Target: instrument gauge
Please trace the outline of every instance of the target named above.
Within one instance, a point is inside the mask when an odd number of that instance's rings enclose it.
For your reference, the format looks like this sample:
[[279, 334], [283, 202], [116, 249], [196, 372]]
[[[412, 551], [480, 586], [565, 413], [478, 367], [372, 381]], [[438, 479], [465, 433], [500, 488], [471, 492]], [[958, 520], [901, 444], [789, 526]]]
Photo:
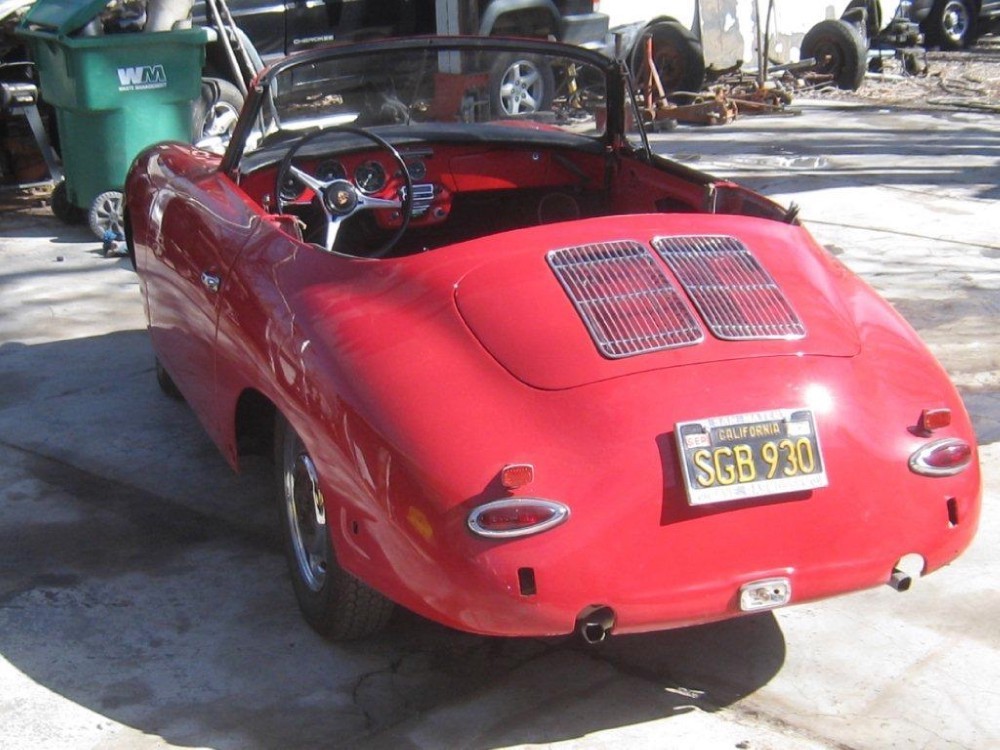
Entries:
[[290, 173], [285, 179], [279, 189], [279, 196], [283, 201], [288, 202], [297, 200], [302, 194], [306, 186]]
[[325, 183], [331, 182], [335, 180], [347, 178], [347, 173], [344, 167], [340, 162], [333, 160], [327, 160], [319, 164], [316, 169], [315, 174], [316, 178]]
[[425, 179], [427, 173], [426, 164], [420, 160], [405, 163], [412, 181], [421, 181]]
[[386, 184], [386, 173], [382, 165], [375, 161], [367, 161], [356, 168], [354, 175], [355, 182], [358, 188], [365, 193], [370, 194], [380, 191]]

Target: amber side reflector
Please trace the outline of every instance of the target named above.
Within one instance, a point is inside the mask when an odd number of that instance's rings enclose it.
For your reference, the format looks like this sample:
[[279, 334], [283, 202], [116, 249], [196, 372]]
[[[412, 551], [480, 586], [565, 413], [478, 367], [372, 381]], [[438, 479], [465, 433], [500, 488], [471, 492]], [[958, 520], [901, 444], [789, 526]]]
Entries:
[[501, 482], [503, 487], [507, 489], [516, 489], [526, 485], [533, 481], [533, 466], [530, 464], [510, 464], [503, 467], [500, 473]]
[[918, 424], [918, 428], [922, 431], [929, 432], [947, 427], [951, 424], [951, 411], [947, 408], [936, 408], [934, 409], [924, 409], [921, 414]]

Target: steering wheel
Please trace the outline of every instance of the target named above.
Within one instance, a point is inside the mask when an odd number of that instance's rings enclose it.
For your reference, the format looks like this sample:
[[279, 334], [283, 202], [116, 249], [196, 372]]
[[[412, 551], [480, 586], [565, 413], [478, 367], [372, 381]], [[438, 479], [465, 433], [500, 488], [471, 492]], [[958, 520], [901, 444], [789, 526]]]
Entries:
[[[314, 198], [321, 208], [326, 219], [324, 250], [332, 252], [341, 224], [347, 219], [363, 210], [399, 208], [402, 219], [400, 225], [382, 246], [366, 255], [373, 257], [383, 257], [398, 242], [408, 227], [412, 217], [412, 203], [413, 189], [412, 180], [402, 156], [389, 142], [377, 135], [364, 129], [348, 126], [332, 126], [305, 135], [289, 148], [277, 170], [276, 181], [277, 211], [283, 213], [286, 201], [281, 198], [282, 188], [290, 174], [313, 191]], [[397, 164], [405, 183], [401, 199], [385, 199], [364, 194], [350, 180], [341, 178], [325, 181], [318, 179], [295, 166], [292, 161], [302, 148], [318, 138], [339, 134], [349, 134], [363, 137], [373, 142], [389, 154]]]

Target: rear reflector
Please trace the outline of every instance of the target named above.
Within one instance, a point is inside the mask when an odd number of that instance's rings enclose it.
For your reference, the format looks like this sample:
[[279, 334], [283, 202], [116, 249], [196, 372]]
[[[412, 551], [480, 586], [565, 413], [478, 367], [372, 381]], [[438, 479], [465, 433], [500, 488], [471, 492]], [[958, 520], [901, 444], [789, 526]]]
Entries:
[[507, 489], [516, 489], [532, 482], [533, 480], [533, 466], [530, 464], [508, 464], [503, 467], [500, 474], [502, 486]]
[[916, 473], [927, 476], [951, 476], [959, 473], [968, 467], [972, 459], [973, 449], [966, 441], [956, 438], [947, 438], [927, 444], [912, 454], [909, 460], [909, 467]]
[[926, 409], [922, 411], [918, 425], [918, 429], [923, 432], [929, 432], [949, 426], [951, 423], [951, 411], [947, 408], [938, 408], [936, 409]]
[[510, 498], [491, 502], [476, 508], [469, 514], [468, 527], [475, 533], [481, 536], [493, 538], [510, 538], [531, 535], [550, 529], [564, 522], [569, 516], [569, 507], [553, 501], [531, 498]]

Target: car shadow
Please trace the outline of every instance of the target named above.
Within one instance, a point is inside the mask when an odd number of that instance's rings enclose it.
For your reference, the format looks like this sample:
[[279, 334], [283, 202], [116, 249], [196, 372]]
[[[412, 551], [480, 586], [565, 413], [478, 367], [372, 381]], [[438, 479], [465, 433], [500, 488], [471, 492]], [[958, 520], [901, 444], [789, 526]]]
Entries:
[[[121, 331], [105, 335], [36, 345], [0, 344], [0, 379], [9, 387], [0, 405], [0, 654], [19, 677], [1, 690], [6, 695], [46, 693], [36, 716], [56, 715], [66, 701], [146, 735], [157, 735], [174, 745], [221, 748], [406, 747], [410, 732], [431, 733], [433, 746], [484, 748], [524, 742], [554, 742], [615, 728], [728, 706], [768, 684], [785, 662], [785, 642], [775, 617], [766, 614], [696, 628], [616, 638], [592, 648], [574, 639], [499, 639], [459, 633], [400, 610], [385, 632], [363, 641], [335, 645], [316, 636], [299, 616], [274, 531], [269, 461], [250, 462], [240, 476], [231, 473], [184, 403], [167, 399], [157, 388], [148, 344], [143, 331]], [[50, 733], [84, 731], [49, 723]], [[70, 733], [65, 745], [85, 744], [85, 737]]]

